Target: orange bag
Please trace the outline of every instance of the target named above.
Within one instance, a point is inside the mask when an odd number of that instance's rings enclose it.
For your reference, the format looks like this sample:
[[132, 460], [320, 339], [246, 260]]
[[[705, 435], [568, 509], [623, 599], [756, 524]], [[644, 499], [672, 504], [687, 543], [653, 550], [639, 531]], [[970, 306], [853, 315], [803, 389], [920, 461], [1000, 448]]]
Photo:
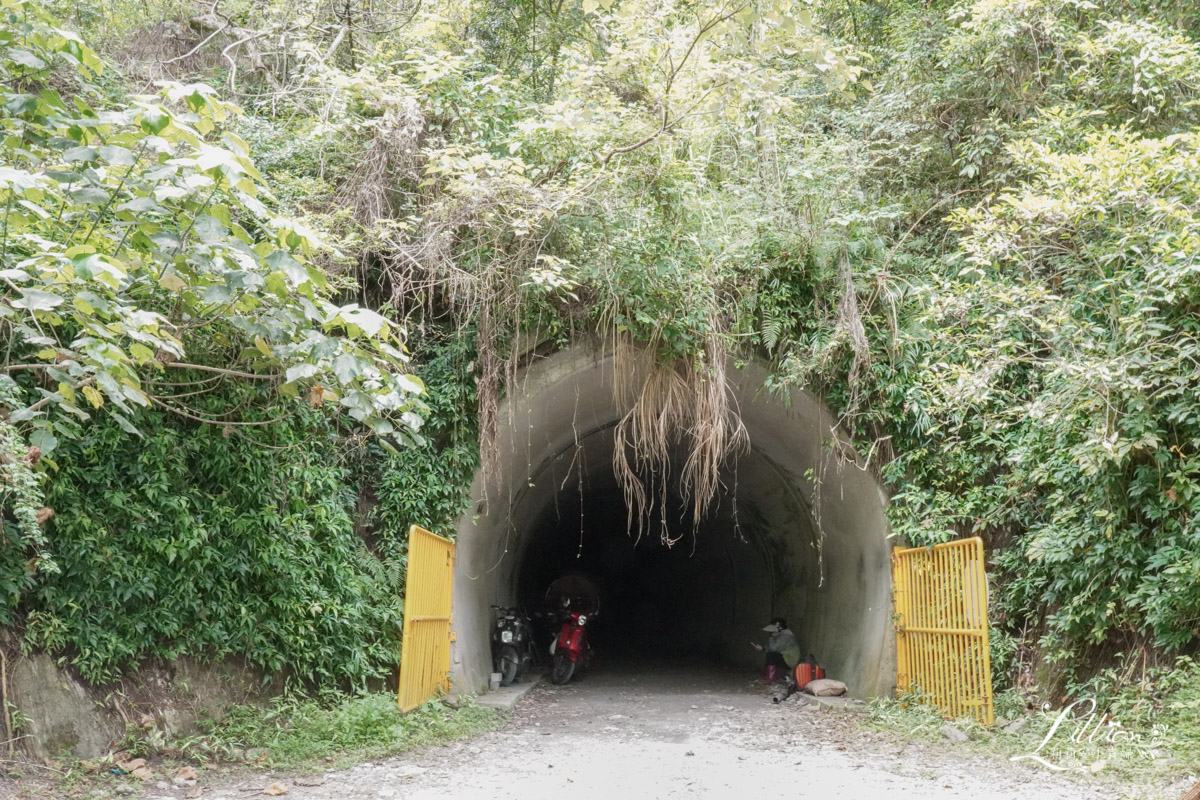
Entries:
[[802, 690], [813, 680], [823, 679], [825, 675], [823, 668], [818, 665], [811, 653], [808, 658], [796, 666], [795, 673], [797, 685], [797, 691]]

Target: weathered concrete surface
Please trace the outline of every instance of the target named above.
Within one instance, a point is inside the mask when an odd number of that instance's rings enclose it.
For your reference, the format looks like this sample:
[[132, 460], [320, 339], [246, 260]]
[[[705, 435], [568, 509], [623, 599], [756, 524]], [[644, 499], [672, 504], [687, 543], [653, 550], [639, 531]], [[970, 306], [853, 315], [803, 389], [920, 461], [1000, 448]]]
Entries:
[[182, 658], [167, 665], [169, 701], [157, 703], [158, 718], [169, 736], [181, 737], [195, 734], [198, 730], [195, 722], [204, 716], [219, 721], [224, 719], [227, 706], [249, 703], [260, 703], [282, 691], [283, 687], [281, 678], [264, 684], [262, 673], [243, 664], [230, 661], [215, 663], [205, 663], [189, 658]]
[[198, 733], [197, 722], [202, 716], [220, 720], [227, 705], [259, 701], [279, 691], [279, 685], [263, 685], [260, 674], [244, 666], [230, 662], [209, 664], [186, 658], [176, 661], [148, 665], [110, 686], [97, 687], [86, 684], [45, 654], [22, 657], [12, 667], [9, 683], [9, 699], [21, 718], [20, 745], [32, 756], [39, 758], [67, 756], [91, 758], [107, 753], [112, 745], [129, 733], [145, 734], [156, 728], [169, 740]]
[[856, 698], [846, 697], [818, 697], [800, 692], [792, 695], [788, 700], [814, 707], [832, 709], [832, 710], [854, 712], [866, 710], [866, 704]]
[[475, 701], [480, 705], [507, 712], [511, 712], [519, 701], [527, 695], [533, 688], [541, 683], [543, 676], [535, 676], [531, 678], [526, 678], [524, 682], [515, 683], [505, 687], [501, 687], [495, 691], [490, 691], [478, 696]]
[[19, 660], [11, 672], [9, 689], [11, 702], [23, 720], [19, 730], [22, 745], [33, 755], [40, 758], [69, 754], [81, 758], [93, 757], [107, 751], [110, 744], [122, 734], [124, 726], [118, 714], [99, 705], [88, 687], [57, 666], [51, 656], [35, 655]]
[[[716, 656], [750, 668], [762, 658], [747, 643], [764, 638], [759, 628], [775, 613], [787, 617], [806, 651], [814, 652], [830, 676], [845, 682], [856, 697], [891, 693], [895, 675], [894, 636], [891, 629], [890, 550], [884, 491], [843, 442], [827, 409], [809, 393], [793, 391], [784, 403], [764, 395], [765, 369], [753, 363], [731, 373], [735, 399], [749, 434], [751, 451], [725, 472], [726, 486], [712, 516], [684, 546], [657, 548], [658, 533], [620, 549], [625, 526], [621, 492], [612, 475], [613, 427], [628, 409], [613, 397], [613, 358], [600, 346], [579, 345], [534, 363], [511, 389], [500, 413], [499, 470], [488, 486], [478, 478], [473, 489], [476, 507], [459, 522], [454, 597], [455, 643], [452, 647], [452, 677], [462, 691], [482, 691], [490, 672], [490, 603], [507, 605], [532, 599], [530, 576], [543, 569], [557, 537], [577, 539], [581, 564], [597, 546], [606, 549], [590, 561], [620, 589], [631, 572], [603, 566], [653, 559], [663, 583], [658, 596], [642, 574], [646, 599], [636, 615], [643, 623], [657, 614], [662, 635], [648, 646], [676, 645], [679, 651]], [[587, 524], [588, 517], [615, 511], [621, 531], [599, 543]]]

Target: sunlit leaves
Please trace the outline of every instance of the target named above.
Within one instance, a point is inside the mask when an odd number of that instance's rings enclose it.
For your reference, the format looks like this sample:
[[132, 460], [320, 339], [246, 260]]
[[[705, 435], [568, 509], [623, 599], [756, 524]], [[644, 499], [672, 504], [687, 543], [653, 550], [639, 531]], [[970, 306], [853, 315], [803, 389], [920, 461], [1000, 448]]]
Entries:
[[[270, 196], [243, 140], [220, 129], [239, 111], [206, 85], [163, 82], [157, 95], [134, 98], [129, 105], [93, 107], [94, 88], [67, 75], [45, 90], [26, 72], [54, 68], [64, 53], [80, 78], [92, 76], [101, 65], [77, 37], [61, 33], [33, 4], [17, 0], [5, 6], [27, 12], [27, 23], [8, 16], [0, 46], [0, 73], [14, 78], [0, 92], [8, 116], [0, 117], [8, 163], [0, 169], [0, 204], [4, 204], [0, 318], [8, 319], [6, 355], [10, 362], [27, 364], [18, 375], [27, 408], [11, 409], [52, 449], [58, 437], [77, 435], [82, 398], [92, 410], [123, 411], [122, 426], [133, 430], [134, 409], [158, 402], [152, 387], [180, 362], [194, 360], [222, 370], [229, 380], [249, 376], [339, 386], [350, 415], [378, 430], [397, 429], [400, 440], [418, 417], [404, 414], [420, 408], [411, 380], [404, 379], [403, 333], [368, 309], [335, 307], [324, 299], [325, 278], [306, 263], [312, 244], [302, 226], [273, 216], [258, 198]], [[62, 388], [50, 394], [37, 387], [36, 363]]]
[[[1011, 155], [1032, 178], [988, 203], [953, 213], [952, 222], [962, 233], [958, 271], [928, 295], [927, 334], [931, 353], [914, 383], [914, 398], [939, 425], [938, 435], [957, 449], [951, 462], [924, 476], [930, 483], [897, 496], [899, 526], [915, 539], [935, 539], [968, 525], [1020, 524], [1030, 529], [1024, 544], [1005, 554], [1016, 603], [1054, 609], [1047, 623], [1056, 643], [1101, 642], [1119, 629], [1134, 630], [1164, 647], [1177, 647], [1196, 638], [1186, 623], [1200, 599], [1176, 556], [1196, 512], [1200, 472], [1190, 462], [1200, 431], [1195, 387], [1200, 384], [1200, 327], [1192, 310], [1200, 294], [1200, 243], [1191, 232], [1200, 227], [1200, 141], [1192, 134], [1153, 139], [1122, 130], [1086, 135], [1065, 153], [1031, 140], [1014, 144]], [[951, 515], [953, 525], [922, 531], [921, 525]], [[975, 486], [962, 484], [969, 475], [989, 475]]]

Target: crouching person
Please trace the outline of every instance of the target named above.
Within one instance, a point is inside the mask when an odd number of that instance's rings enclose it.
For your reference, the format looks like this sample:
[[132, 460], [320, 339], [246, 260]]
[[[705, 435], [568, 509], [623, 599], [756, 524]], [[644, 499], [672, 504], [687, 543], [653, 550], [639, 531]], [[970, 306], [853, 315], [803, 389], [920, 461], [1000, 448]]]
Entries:
[[766, 647], [756, 642], [750, 642], [754, 648], [765, 653], [765, 667], [764, 678], [767, 683], [773, 683], [781, 679], [788, 679], [801, 659], [801, 650], [796, 636], [787, 626], [786, 620], [781, 617], [775, 617], [763, 630], [771, 634]]

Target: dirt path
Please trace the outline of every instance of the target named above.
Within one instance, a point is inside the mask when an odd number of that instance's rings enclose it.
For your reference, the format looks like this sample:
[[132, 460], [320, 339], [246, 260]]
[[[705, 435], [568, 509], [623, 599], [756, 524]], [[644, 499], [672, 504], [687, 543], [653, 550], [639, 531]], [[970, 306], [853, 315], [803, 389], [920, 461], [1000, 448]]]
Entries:
[[[1142, 796], [1101, 784], [1067, 779], [995, 757], [984, 757], [932, 743], [898, 742], [856, 729], [851, 712], [832, 713], [791, 700], [774, 706], [765, 689], [737, 676], [712, 672], [598, 671], [567, 687], [538, 686], [518, 706], [507, 728], [471, 740], [325, 775], [321, 786], [303, 786], [290, 779], [288, 797], [307, 800], [356, 800], [370, 798], [421, 800], [608, 798], [747, 798], [773, 797], [870, 798], [937, 800], [944, 798], [1093, 800]], [[275, 779], [257, 776], [236, 786], [215, 787], [205, 798], [231, 800]]]

